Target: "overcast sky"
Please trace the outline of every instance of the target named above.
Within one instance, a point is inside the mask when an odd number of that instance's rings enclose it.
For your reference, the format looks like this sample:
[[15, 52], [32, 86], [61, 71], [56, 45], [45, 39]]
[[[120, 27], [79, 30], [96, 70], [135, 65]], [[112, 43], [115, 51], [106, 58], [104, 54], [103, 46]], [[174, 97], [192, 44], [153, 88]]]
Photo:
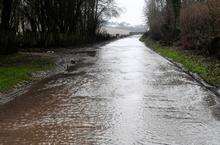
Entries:
[[113, 21], [120, 22], [125, 22], [129, 23], [133, 25], [137, 25], [144, 24], [143, 10], [144, 6], [144, 0], [115, 0], [116, 2], [119, 6], [120, 7], [124, 9], [123, 13], [118, 18], [114, 19], [113, 20]]

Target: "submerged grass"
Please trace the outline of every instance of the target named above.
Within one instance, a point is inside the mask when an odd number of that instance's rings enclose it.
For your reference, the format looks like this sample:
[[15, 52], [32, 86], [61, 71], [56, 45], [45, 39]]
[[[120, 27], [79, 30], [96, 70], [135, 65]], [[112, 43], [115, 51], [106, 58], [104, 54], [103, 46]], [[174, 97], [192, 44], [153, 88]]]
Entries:
[[45, 57], [38, 56], [34, 56], [23, 54], [14, 54], [16, 55], [6, 56], [0, 56], [0, 92], [3, 92], [8, 90], [17, 84], [21, 82], [30, 80], [32, 79], [30, 74], [34, 72], [47, 70], [53, 68], [54, 65], [52, 59]]
[[149, 38], [144, 36], [142, 36], [141, 41], [145, 43], [147, 46], [151, 48], [158, 53], [163, 56], [171, 59], [174, 61], [179, 63], [183, 65], [185, 68], [194, 73], [196, 73], [201, 76], [204, 80], [211, 84], [216, 86], [220, 86], [220, 61], [216, 59], [211, 58], [207, 58], [203, 56], [194, 54], [186, 51], [184, 51], [177, 49], [173, 49], [170, 47], [162, 46], [160, 43], [156, 42]]

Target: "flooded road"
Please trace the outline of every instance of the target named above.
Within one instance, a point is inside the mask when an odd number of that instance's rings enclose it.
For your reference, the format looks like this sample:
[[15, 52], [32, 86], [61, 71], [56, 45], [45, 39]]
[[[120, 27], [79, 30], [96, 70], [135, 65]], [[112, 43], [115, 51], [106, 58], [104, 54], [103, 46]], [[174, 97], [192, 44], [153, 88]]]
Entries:
[[[0, 106], [0, 144], [64, 144], [87, 145], [220, 145], [220, 122], [218, 116], [214, 115], [219, 111], [215, 106], [214, 95], [202, 87], [189, 76], [181, 71], [168, 61], [146, 47], [139, 40], [138, 35], [112, 42], [99, 48], [87, 48], [68, 55], [74, 59], [77, 55], [79, 59], [76, 64], [69, 65], [66, 72], [48, 78], [32, 86], [27, 92], [13, 100], [5, 104]], [[214, 114], [211, 110], [215, 110]]]

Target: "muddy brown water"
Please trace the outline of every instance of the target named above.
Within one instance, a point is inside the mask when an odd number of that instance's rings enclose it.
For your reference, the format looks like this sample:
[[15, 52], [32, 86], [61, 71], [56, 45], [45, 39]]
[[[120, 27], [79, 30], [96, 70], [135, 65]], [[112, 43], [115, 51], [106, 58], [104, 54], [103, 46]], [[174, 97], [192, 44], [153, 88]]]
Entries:
[[44, 80], [34, 85], [25, 93], [17, 97], [13, 100], [0, 106], [0, 144], [64, 144], [87, 145], [220, 145], [220, 121], [218, 121], [219, 107], [214, 99], [216, 96], [202, 87], [189, 76], [181, 71], [168, 61], [146, 47], [138, 40], [140, 36], [133, 36], [128, 38], [115, 41], [94, 50], [92, 49], [77, 53], [80, 59], [80, 65], [69, 66], [66, 72], [55, 75]]

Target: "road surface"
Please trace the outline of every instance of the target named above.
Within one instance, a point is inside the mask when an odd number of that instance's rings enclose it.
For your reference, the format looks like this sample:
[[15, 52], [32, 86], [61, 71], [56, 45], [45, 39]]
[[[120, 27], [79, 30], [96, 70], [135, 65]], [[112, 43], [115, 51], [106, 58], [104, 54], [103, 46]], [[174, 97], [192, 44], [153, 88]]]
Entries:
[[78, 56], [79, 60], [76, 65], [69, 66], [66, 72], [50, 77], [32, 86], [27, 92], [13, 100], [5, 104], [0, 106], [0, 144], [64, 144], [87, 145], [220, 145], [220, 122], [213, 114], [212, 109], [215, 104], [214, 95], [201, 86], [189, 76], [177, 68], [171, 63], [148, 48], [143, 43], [139, 42], [139, 36], [133, 36], [128, 38], [115, 41], [98, 48], [89, 48], [68, 54], [74, 58]]

